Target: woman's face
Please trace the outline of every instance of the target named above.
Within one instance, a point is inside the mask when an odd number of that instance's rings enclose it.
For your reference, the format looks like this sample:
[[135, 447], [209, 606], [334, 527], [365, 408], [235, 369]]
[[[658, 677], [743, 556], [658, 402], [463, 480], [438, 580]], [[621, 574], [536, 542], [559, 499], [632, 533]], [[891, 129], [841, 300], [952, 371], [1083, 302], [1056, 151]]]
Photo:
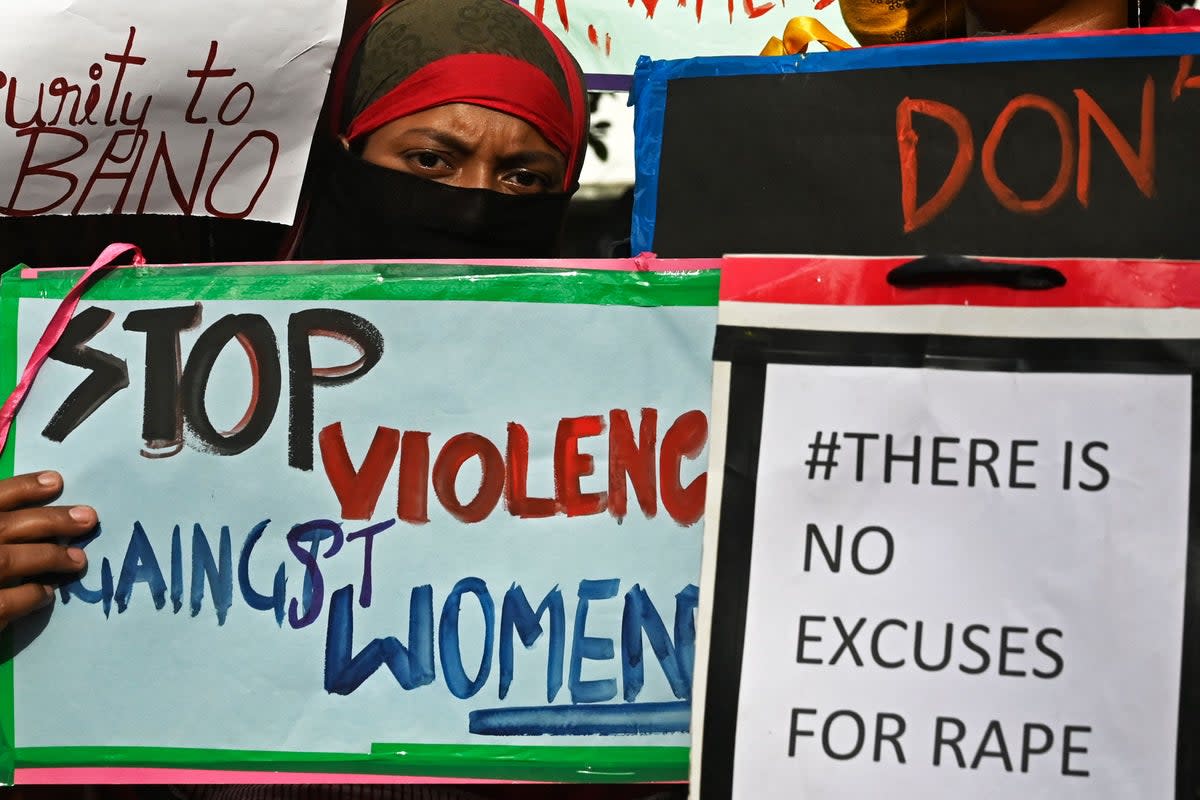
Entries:
[[371, 163], [456, 187], [486, 189], [507, 194], [536, 194], [561, 191], [565, 180], [566, 160], [537, 130], [525, 121], [504, 113], [468, 104], [457, 103], [441, 106], [394, 120], [368, 135], [360, 157]]

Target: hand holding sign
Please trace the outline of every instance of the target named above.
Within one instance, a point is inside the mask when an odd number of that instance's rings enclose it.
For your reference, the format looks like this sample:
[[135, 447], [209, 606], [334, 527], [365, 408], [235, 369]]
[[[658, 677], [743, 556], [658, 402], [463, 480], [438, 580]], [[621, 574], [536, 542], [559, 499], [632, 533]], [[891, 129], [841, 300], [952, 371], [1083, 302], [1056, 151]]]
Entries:
[[96, 512], [88, 506], [62, 507], [41, 507], [62, 490], [62, 477], [53, 471], [23, 475], [0, 481], [0, 584], [17, 583], [0, 590], [0, 628], [50, 602], [53, 596], [52, 586], [43, 582], [46, 574], [76, 574], [87, 564], [83, 549], [58, 544], [55, 540], [82, 536], [97, 524]]

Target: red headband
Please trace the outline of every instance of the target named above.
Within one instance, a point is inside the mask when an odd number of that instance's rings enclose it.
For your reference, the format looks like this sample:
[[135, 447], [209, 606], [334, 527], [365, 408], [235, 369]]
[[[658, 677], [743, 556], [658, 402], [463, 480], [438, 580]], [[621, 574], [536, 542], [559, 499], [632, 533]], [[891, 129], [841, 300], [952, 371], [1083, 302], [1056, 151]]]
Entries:
[[[573, 116], [552, 81], [543, 72], [527, 62], [509, 56], [477, 53], [448, 56], [422, 67], [371, 104], [352, 120], [345, 134], [352, 142], [399, 118], [450, 103], [467, 103], [506, 113], [528, 122], [573, 165], [576, 149]], [[571, 180], [573, 172], [568, 169], [567, 180]]]

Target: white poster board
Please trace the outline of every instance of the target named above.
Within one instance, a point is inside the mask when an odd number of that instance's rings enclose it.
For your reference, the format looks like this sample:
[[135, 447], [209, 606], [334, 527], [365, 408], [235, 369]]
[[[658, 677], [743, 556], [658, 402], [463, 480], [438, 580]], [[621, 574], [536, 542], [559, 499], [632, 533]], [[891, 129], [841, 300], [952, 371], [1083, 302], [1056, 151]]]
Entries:
[[292, 223], [312, 137], [341, 31], [345, 3], [340, 0], [290, 0], [286, 3], [247, 4], [228, 0], [187, 0], [153, 3], [142, 0], [56, 0], [52, 2], [6, 3], [0, 14], [5, 35], [0, 51], [3, 67], [0, 88], [0, 215], [134, 213], [183, 214]]
[[[904, 259], [746, 259], [725, 266], [716, 355], [710, 473], [705, 550], [697, 673], [692, 777], [701, 797], [1045, 800], [1176, 797], [1178, 753], [1190, 752], [1182, 723], [1185, 595], [1192, 486], [1193, 343], [1200, 324], [1196, 310], [1169, 308], [1089, 308], [1096, 295], [1122, 297], [1120, 285], [1088, 295], [1082, 283], [1036, 308], [922, 305], [874, 283]], [[826, 287], [835, 270], [848, 288]]]
[[1040, 374], [794, 365], [770, 365], [767, 379], [735, 767], [735, 797], [771, 797], [771, 786], [804, 786], [803, 798], [872, 797], [883, 784], [893, 797], [1068, 798], [1173, 797], [1190, 450], [1190, 376]]
[[701, 56], [742, 56], [759, 54], [772, 37], [781, 37], [789, 19], [800, 16], [814, 17], [849, 44], [854, 42], [836, 3], [818, 11], [812, 2], [788, 5], [780, 0], [634, 0], [519, 0], [519, 4], [536, 14], [565, 43], [589, 77], [589, 87], [595, 89], [627, 88], [629, 82], [615, 77], [632, 75], [638, 57], [645, 54], [655, 59], [677, 59]]

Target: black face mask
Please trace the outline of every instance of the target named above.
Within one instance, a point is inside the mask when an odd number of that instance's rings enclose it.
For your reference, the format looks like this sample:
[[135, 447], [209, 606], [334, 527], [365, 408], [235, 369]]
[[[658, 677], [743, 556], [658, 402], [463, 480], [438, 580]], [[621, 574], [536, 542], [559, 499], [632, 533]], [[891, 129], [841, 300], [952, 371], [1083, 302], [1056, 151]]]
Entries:
[[516, 196], [487, 190], [457, 188], [373, 164], [340, 147], [332, 148], [325, 163], [326, 180], [314, 186], [307, 217], [294, 257], [303, 260], [546, 258], [556, 256], [569, 195], [562, 193]]

